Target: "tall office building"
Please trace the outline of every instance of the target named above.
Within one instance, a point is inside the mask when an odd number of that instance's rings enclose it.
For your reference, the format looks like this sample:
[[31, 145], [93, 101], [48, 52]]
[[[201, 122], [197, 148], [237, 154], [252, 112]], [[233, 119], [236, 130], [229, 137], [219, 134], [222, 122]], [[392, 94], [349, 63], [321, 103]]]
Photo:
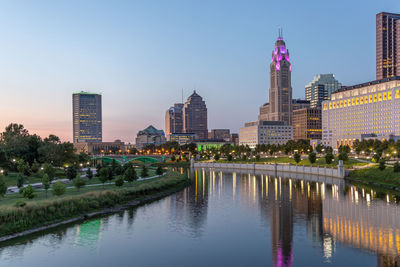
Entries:
[[169, 108], [166, 112], [165, 119], [165, 132], [166, 136], [168, 136], [173, 133], [183, 133], [183, 108], [184, 104], [180, 103], [176, 103], [173, 107]]
[[400, 76], [400, 14], [396, 14], [383, 12], [376, 15], [376, 78], [377, 80], [389, 77], [396, 76]]
[[275, 48], [272, 54], [270, 68], [270, 78], [269, 101], [269, 120], [276, 121], [285, 121], [288, 125], [292, 125], [292, 98], [291, 75], [291, 64], [289, 60], [289, 52], [282, 37], [280, 32], [278, 39], [275, 44]]
[[305, 86], [306, 100], [310, 101], [310, 107], [312, 108], [321, 107], [322, 101], [329, 100], [332, 93], [336, 91], [342, 87], [342, 84], [336, 80], [333, 74], [320, 74], [315, 76], [313, 80]]
[[73, 143], [90, 142], [102, 142], [102, 119], [101, 98], [101, 94], [96, 94], [85, 92], [81, 92], [79, 93], [75, 93], [72, 95], [73, 99]]
[[197, 134], [199, 139], [208, 139], [207, 112], [207, 108], [204, 100], [194, 91], [192, 95], [188, 97], [188, 98], [183, 108], [183, 127], [185, 133], [192, 133]]

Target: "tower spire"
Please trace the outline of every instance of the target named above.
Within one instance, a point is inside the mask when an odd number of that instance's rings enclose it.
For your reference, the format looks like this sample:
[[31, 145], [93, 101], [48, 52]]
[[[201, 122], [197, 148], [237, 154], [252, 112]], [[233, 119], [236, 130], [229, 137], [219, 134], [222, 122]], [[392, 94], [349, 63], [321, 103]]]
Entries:
[[283, 30], [281, 26], [279, 26], [278, 29], [278, 36], [279, 38], [283, 38]]

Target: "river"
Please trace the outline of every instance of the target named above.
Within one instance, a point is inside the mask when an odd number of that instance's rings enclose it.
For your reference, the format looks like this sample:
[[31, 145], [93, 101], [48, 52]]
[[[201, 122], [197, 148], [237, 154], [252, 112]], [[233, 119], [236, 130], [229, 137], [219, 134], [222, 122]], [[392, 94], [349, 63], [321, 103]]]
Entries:
[[393, 196], [378, 194], [372, 190], [349, 186], [332, 185], [301, 180], [247, 173], [225, 172], [208, 169], [199, 169], [191, 174], [192, 184], [181, 192], [137, 208], [24, 237], [0, 244], [0, 266], [58, 267], [69, 266], [273, 266], [398, 266], [400, 262], [400, 210]]

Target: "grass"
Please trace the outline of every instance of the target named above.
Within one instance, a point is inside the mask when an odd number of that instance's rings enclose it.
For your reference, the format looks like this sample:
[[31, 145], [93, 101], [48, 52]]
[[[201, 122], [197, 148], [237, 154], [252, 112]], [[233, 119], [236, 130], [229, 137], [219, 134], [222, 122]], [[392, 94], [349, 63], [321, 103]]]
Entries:
[[393, 167], [387, 167], [382, 171], [376, 166], [368, 168], [360, 169], [351, 171], [348, 176], [348, 179], [352, 179], [359, 180], [377, 185], [381, 185], [393, 187], [400, 187], [400, 172], [395, 173], [393, 170]]
[[184, 187], [188, 182], [187, 177], [175, 172], [170, 171], [162, 177], [149, 180], [138, 181], [131, 184], [126, 184], [121, 189], [113, 185], [108, 186], [104, 189], [101, 187], [86, 187], [81, 189], [79, 194], [76, 189], [68, 190], [66, 195], [59, 197], [50, 196], [47, 200], [44, 196], [44, 192], [37, 192], [37, 197], [32, 200], [27, 200], [25, 207], [19, 207], [13, 206], [17, 199], [13, 194], [0, 201], [3, 204], [0, 209], [0, 236], [2, 236], [61, 221], [79, 216], [106, 208], [125, 203], [132, 200], [139, 200], [156, 193], [172, 191]]
[[[231, 161], [223, 160], [219, 160], [218, 163], [257, 163], [255, 164], [273, 163], [288, 164], [290, 163], [294, 165], [317, 166], [323, 167], [336, 168], [338, 164], [338, 160], [336, 157], [335, 160], [330, 164], [326, 164], [325, 158], [323, 157], [317, 158], [316, 163], [312, 164], [311, 163], [308, 158], [303, 159], [298, 163], [297, 164], [293, 158], [285, 157], [270, 157], [266, 158], [260, 158], [259, 162], [254, 160], [256, 159], [249, 159], [244, 161], [240, 159], [234, 159]], [[345, 164], [345, 168], [352, 168], [355, 166], [363, 166], [369, 164], [367, 163], [358, 161], [357, 159], [350, 158]]]
[[[7, 176], [3, 176], [3, 178], [7, 186], [16, 186], [17, 184], [17, 179], [18, 173], [16, 172], [9, 172]], [[35, 173], [30, 176], [27, 176], [29, 177], [24, 176], [25, 181], [24, 182], [25, 184], [30, 183], [40, 183], [41, 181], [41, 176], [39, 173]], [[56, 169], [56, 177], [59, 178], [65, 178], [65, 174], [63, 170], [59, 169]]]

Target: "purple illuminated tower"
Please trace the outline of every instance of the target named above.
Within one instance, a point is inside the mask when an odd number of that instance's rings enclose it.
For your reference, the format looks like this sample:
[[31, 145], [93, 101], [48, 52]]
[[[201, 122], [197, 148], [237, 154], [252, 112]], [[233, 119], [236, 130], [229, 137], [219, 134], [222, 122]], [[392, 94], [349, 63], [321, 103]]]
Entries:
[[270, 68], [270, 76], [269, 105], [269, 120], [278, 121], [285, 121], [288, 125], [292, 125], [292, 98], [291, 75], [291, 65], [289, 56], [289, 52], [283, 40], [281, 30], [279, 30], [279, 36], [275, 44], [275, 48], [272, 54]]

